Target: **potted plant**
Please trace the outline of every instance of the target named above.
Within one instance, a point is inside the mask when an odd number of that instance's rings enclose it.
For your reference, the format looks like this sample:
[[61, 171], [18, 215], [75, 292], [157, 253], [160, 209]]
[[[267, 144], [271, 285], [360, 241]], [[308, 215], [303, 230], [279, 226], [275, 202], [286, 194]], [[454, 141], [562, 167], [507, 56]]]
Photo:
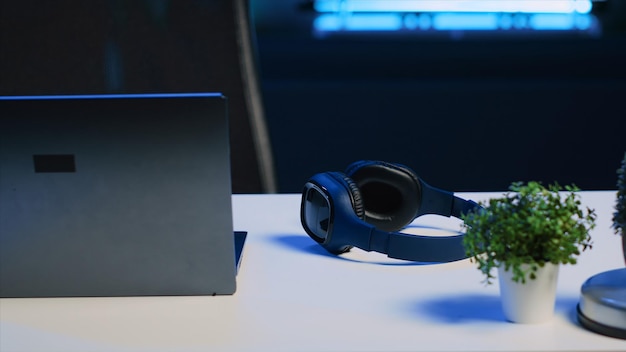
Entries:
[[553, 315], [559, 264], [575, 264], [580, 253], [590, 248], [592, 243], [589, 231], [595, 227], [596, 214], [594, 210], [582, 206], [575, 185], [567, 185], [564, 189], [557, 183], [544, 187], [540, 182], [531, 181], [527, 183], [515, 182], [510, 185], [509, 191], [500, 196], [481, 203], [482, 208], [463, 215], [465, 235], [464, 242], [467, 254], [485, 276], [486, 283], [491, 284], [494, 277], [493, 270], [497, 268], [503, 310], [507, 319], [514, 322], [531, 323], [544, 321]]
[[626, 264], [626, 152], [620, 168], [617, 171], [618, 178], [617, 183], [617, 194], [615, 207], [615, 211], [612, 218], [613, 222], [612, 226], [617, 234], [621, 235], [624, 258]]

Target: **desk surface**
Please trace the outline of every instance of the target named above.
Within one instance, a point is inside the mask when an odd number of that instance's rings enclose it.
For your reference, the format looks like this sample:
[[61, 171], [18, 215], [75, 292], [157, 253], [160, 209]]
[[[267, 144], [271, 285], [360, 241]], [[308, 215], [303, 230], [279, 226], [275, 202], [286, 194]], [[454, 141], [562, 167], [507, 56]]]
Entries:
[[[531, 326], [506, 322], [500, 310], [497, 284], [485, 287], [479, 272], [469, 260], [437, 265], [422, 265], [392, 260], [378, 254], [355, 250], [339, 257], [329, 255], [305, 235], [299, 223], [299, 195], [234, 195], [233, 200], [235, 229], [249, 231], [237, 280], [238, 288], [234, 296], [22, 299], [0, 299], [0, 351], [214, 351], [571, 351], [626, 351], [626, 341], [602, 336], [585, 330], [578, 324], [575, 312], [581, 285], [587, 278], [600, 272], [624, 266], [619, 239], [610, 229], [615, 193], [616, 192], [582, 192], [583, 202], [598, 212], [597, 228], [593, 232], [594, 248], [581, 254], [578, 265], [562, 266], [559, 278], [555, 318], [546, 323]], [[417, 220], [407, 232], [436, 233], [460, 230], [459, 220], [427, 215]], [[462, 197], [483, 200], [498, 193], [459, 193]]]

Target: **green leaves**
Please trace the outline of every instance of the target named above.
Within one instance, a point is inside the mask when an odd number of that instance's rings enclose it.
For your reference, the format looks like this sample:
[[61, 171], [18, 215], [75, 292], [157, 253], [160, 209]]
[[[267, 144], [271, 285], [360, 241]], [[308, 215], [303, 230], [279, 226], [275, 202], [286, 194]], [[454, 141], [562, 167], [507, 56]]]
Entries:
[[492, 269], [502, 265], [513, 272], [513, 281], [524, 282], [528, 279], [534, 279], [536, 270], [549, 262], [557, 264], [576, 264], [576, 258], [581, 252], [591, 248], [592, 242], [588, 232], [595, 227], [596, 214], [593, 209], [583, 208], [577, 193], [579, 189], [574, 185], [562, 187], [556, 183], [545, 187], [538, 182], [532, 181], [527, 183], [517, 182], [512, 183], [508, 191], [501, 197], [491, 199], [480, 204], [485, 208], [461, 215], [464, 221], [463, 228], [466, 233], [464, 240], [466, 251], [484, 275], [487, 284], [493, 283]]
[[616, 172], [618, 177], [617, 184], [617, 197], [615, 207], [615, 211], [612, 218], [613, 222], [612, 226], [616, 234], [626, 235], [626, 152], [622, 161], [621, 166]]

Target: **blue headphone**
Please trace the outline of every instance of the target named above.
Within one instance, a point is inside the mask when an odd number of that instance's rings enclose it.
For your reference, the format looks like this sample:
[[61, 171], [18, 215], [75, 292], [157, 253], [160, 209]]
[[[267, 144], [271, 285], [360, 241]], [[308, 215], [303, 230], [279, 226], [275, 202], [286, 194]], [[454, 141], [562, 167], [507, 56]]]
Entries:
[[348, 251], [354, 246], [364, 250], [383, 253], [392, 258], [421, 262], [450, 262], [466, 258], [462, 235], [440, 237], [413, 235], [400, 232], [417, 217], [428, 214], [433, 214], [457, 218], [481, 206], [475, 202], [457, 197], [453, 193], [432, 187], [419, 178], [410, 168], [400, 164], [366, 160], [352, 163], [344, 172], [327, 172], [314, 175], [306, 182], [302, 195], [300, 216], [303, 228], [310, 237], [333, 254], [340, 254]]

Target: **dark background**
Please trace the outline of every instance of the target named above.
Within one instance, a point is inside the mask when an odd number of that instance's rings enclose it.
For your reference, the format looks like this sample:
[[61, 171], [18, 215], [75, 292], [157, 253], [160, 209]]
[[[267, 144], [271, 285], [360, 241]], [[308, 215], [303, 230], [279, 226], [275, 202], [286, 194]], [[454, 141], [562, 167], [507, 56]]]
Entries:
[[[597, 8], [596, 14], [602, 23], [602, 33], [595, 35], [573, 34], [548, 34], [528, 36], [456, 35], [429, 37], [401, 34], [316, 37], [312, 32], [313, 14], [305, 1], [252, 0], [251, 6], [265, 112], [273, 149], [279, 192], [299, 192], [307, 178], [317, 172], [340, 170], [357, 159], [378, 159], [407, 164], [431, 185], [456, 191], [504, 190], [511, 181], [530, 180], [576, 184], [584, 189], [615, 189], [616, 171], [626, 149], [626, 45], [624, 1], [612, 0]], [[201, 91], [221, 91], [235, 95], [237, 87], [228, 87], [228, 70], [237, 70], [233, 55], [234, 39], [219, 21], [232, 15], [221, 0], [136, 1], [0, 1], [0, 19], [0, 95], [33, 94]], [[260, 189], [236, 168], [243, 160], [233, 161], [234, 192], [255, 193]], [[247, 141], [239, 137], [232, 141], [235, 149]]]
[[92, 0], [88, 1], [76, 0], [0, 0], [0, 95], [80, 94], [127, 93], [220, 92], [228, 97], [231, 125], [232, 185], [235, 193], [259, 193], [263, 188], [257, 172], [257, 161], [247, 115], [249, 108], [245, 100], [236, 29], [234, 2], [229, 0]]
[[599, 36], [546, 34], [530, 36], [466, 36], [456, 40], [453, 36], [419, 37], [412, 35], [360, 35], [317, 38], [312, 35], [312, 15], [294, 2], [279, 9], [263, 5], [270, 2], [257, 1], [256, 21], [266, 109], [276, 157], [280, 189], [297, 192], [305, 178], [317, 172], [343, 169], [355, 159], [380, 159], [408, 164], [429, 184], [452, 190], [463, 191], [505, 189], [511, 181], [536, 179], [545, 182], [575, 183], [585, 189], [614, 189], [616, 180], [615, 172], [626, 149], [626, 47], [624, 1], [615, 1], [599, 6], [596, 15], [602, 20], [603, 32]]

